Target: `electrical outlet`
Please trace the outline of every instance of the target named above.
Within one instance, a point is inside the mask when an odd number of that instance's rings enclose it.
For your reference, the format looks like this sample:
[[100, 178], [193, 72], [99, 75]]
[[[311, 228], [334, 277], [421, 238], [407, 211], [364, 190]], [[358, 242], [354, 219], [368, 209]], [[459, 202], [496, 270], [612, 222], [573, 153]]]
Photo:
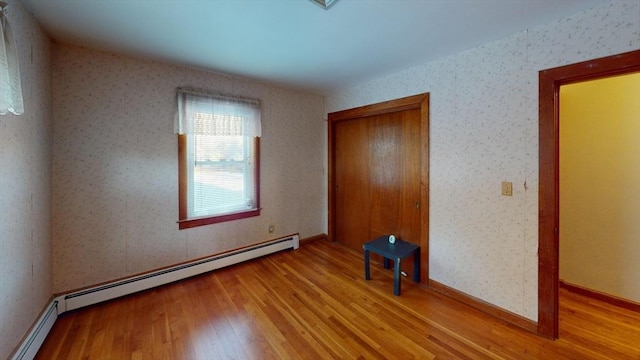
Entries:
[[268, 232], [271, 233], [269, 234], [274, 233], [275, 229], [274, 225], [269, 225], [268, 230]]
[[512, 182], [508, 182], [504, 181], [502, 183], [502, 195], [505, 196], [512, 196], [513, 192], [513, 187]]

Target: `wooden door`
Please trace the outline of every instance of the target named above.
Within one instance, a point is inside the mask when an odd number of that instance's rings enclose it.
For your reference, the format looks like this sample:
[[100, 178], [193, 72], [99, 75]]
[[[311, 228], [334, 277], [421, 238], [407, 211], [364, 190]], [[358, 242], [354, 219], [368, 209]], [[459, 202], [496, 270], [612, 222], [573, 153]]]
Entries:
[[[420, 107], [354, 118], [332, 123], [331, 141], [333, 145], [333, 205], [333, 230], [332, 239], [340, 242], [351, 248], [362, 251], [362, 244], [382, 235], [393, 234], [402, 239], [422, 246], [429, 246], [423, 241], [422, 216], [427, 213], [421, 208], [427, 205], [422, 197], [427, 195], [423, 192], [423, 150], [422, 111]], [[413, 258], [404, 260], [402, 268], [411, 277], [413, 272], [412, 265]], [[427, 257], [422, 262], [426, 267]]]

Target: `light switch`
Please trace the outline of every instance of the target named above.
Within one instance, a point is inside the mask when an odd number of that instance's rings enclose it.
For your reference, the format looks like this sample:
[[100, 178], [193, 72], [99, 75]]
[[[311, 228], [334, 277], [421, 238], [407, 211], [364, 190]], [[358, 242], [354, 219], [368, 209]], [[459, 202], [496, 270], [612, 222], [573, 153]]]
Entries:
[[512, 182], [508, 182], [504, 181], [502, 183], [502, 195], [507, 196], [512, 196], [513, 191], [513, 187]]

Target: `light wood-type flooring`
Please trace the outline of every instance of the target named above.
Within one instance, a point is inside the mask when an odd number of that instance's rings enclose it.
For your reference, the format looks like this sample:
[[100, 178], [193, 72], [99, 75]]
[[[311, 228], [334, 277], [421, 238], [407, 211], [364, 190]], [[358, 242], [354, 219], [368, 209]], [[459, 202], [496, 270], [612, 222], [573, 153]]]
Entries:
[[392, 296], [392, 271], [382, 269], [379, 263], [372, 263], [371, 281], [364, 281], [362, 254], [323, 240], [303, 242], [299, 250], [282, 252], [119, 299], [64, 314], [59, 318], [38, 354], [38, 359], [290, 359], [634, 359], [640, 359], [640, 314], [562, 291], [561, 312], [561, 339], [551, 341], [499, 321], [494, 318], [418, 285], [404, 277], [401, 297]]

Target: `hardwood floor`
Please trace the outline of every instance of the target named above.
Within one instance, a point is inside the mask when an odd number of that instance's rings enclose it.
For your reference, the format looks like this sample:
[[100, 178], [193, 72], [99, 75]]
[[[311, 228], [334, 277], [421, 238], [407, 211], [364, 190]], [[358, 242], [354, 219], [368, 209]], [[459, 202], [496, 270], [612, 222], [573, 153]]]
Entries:
[[566, 292], [562, 292], [561, 321], [561, 339], [550, 341], [500, 321], [403, 278], [401, 297], [392, 296], [392, 272], [373, 262], [370, 281], [364, 281], [362, 254], [325, 241], [304, 242], [297, 251], [286, 251], [123, 298], [64, 314], [59, 318], [38, 354], [37, 359], [326, 359], [334, 358], [357, 359], [640, 359], [640, 314]]

